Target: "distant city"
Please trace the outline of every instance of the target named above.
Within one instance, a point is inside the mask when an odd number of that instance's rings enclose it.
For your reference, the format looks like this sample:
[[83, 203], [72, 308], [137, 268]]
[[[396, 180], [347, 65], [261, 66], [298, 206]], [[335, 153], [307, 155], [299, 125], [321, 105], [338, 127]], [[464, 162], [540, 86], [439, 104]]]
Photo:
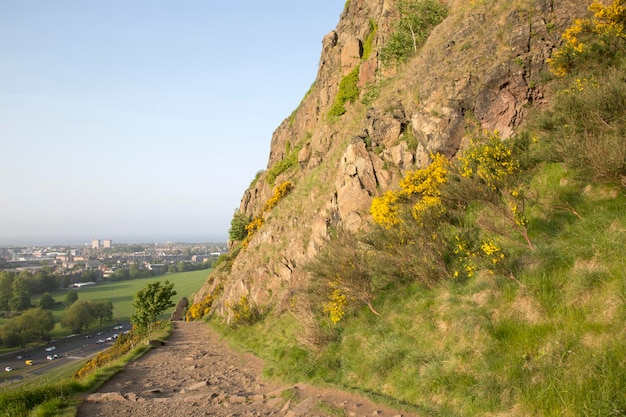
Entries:
[[103, 280], [108, 278], [119, 279], [120, 273], [131, 269], [142, 270], [154, 276], [169, 272], [181, 272], [191, 270], [208, 268], [213, 261], [228, 251], [226, 243], [186, 243], [176, 242], [129, 244], [114, 244], [113, 239], [92, 239], [90, 244], [46, 246], [0, 246], [0, 269], [16, 272], [27, 271], [33, 273], [44, 269], [57, 275], [64, 275], [71, 278], [72, 283]]

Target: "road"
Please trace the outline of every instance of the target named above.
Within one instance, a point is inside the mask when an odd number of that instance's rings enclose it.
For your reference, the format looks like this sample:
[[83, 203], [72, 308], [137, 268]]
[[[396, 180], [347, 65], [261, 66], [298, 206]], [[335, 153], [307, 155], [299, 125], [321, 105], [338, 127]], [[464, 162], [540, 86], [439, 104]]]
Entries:
[[[64, 364], [69, 360], [80, 360], [104, 350], [111, 346], [115, 341], [112, 335], [121, 333], [130, 329], [130, 323], [121, 323], [122, 329], [114, 329], [117, 325], [108, 327], [89, 333], [67, 337], [63, 339], [51, 341], [47, 345], [34, 348], [25, 349], [0, 356], [0, 384], [10, 381], [25, 381], [29, 376], [43, 375]], [[51, 360], [47, 359], [47, 355], [57, 355], [57, 359]], [[25, 360], [33, 360], [33, 366], [26, 365]], [[56, 347], [51, 352], [45, 349], [52, 346]], [[5, 371], [6, 366], [14, 369], [9, 372]], [[97, 342], [104, 339], [104, 343]], [[106, 338], [111, 338], [110, 342]]]

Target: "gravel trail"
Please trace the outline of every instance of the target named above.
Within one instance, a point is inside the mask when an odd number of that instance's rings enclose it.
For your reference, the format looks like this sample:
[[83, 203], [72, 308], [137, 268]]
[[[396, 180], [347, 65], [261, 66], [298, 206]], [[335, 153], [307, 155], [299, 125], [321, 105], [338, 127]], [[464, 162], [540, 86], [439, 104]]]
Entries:
[[261, 377], [262, 361], [253, 355], [240, 353], [229, 347], [223, 339], [208, 326], [200, 322], [175, 322], [173, 334], [164, 346], [154, 348], [136, 361], [129, 363], [125, 369], [105, 383], [98, 392], [88, 396], [78, 409], [77, 417], [95, 417], [124, 416], [142, 417], [167, 416], [214, 416], [223, 417], [250, 416], [344, 416], [348, 417], [371, 416], [394, 417], [411, 415], [373, 404], [370, 400], [337, 390], [315, 388], [305, 384], [289, 385], [265, 380]]

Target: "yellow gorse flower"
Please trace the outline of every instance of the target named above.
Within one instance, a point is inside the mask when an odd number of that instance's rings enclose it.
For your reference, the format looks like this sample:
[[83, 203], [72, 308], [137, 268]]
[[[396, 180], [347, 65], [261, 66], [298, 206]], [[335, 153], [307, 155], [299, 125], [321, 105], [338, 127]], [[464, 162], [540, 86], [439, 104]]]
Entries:
[[492, 132], [486, 132], [488, 141], [483, 144], [478, 144], [472, 141], [469, 148], [458, 158], [461, 163], [460, 170], [461, 176], [468, 178], [476, 177], [480, 179], [491, 189], [495, 191], [500, 188], [500, 184], [506, 180], [509, 176], [518, 172], [520, 168], [519, 163], [512, 155], [512, 150], [502, 142], [497, 131]]
[[598, 0], [594, 0], [588, 9], [593, 13], [592, 19], [576, 19], [572, 25], [562, 35], [563, 44], [548, 61], [551, 71], [558, 76], [563, 76], [567, 74], [575, 59], [591, 49], [593, 44], [597, 45], [614, 38], [626, 39], [625, 25], [626, 21], [626, 8], [624, 0], [615, 0], [609, 5], [605, 5]]
[[416, 221], [423, 225], [423, 217], [430, 213], [440, 215], [444, 213], [444, 207], [441, 200], [441, 188], [447, 181], [450, 163], [444, 155], [431, 155], [432, 161], [428, 167], [407, 173], [399, 184], [399, 191], [388, 191], [381, 196], [373, 199], [370, 209], [374, 222], [388, 228], [401, 224], [399, 217], [401, 205], [406, 202], [417, 200], [412, 207], [411, 212]]

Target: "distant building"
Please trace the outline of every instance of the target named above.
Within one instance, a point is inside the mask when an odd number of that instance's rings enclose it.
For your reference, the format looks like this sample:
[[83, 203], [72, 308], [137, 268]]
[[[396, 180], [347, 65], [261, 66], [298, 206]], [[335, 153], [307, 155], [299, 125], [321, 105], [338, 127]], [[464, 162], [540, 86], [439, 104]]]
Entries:
[[94, 282], [84, 282], [82, 283], [75, 283], [71, 285], [72, 287], [79, 288], [83, 287], [96, 285], [96, 283]]
[[111, 239], [105, 239], [103, 242], [103, 249], [112, 248], [113, 244]]
[[194, 255], [191, 257], [191, 261], [195, 263], [201, 263], [206, 261], [209, 260], [212, 255]]
[[91, 248], [94, 249], [100, 249], [101, 247], [101, 241], [98, 239], [93, 239], [91, 243]]

